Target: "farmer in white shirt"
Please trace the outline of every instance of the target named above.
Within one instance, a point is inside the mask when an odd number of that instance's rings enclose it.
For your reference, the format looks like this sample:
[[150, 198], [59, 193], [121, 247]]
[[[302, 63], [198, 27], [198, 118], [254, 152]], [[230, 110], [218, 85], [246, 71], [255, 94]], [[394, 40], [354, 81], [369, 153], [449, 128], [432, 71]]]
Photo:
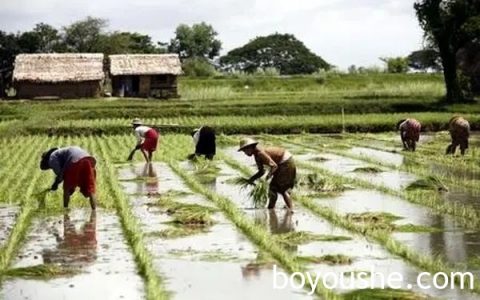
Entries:
[[137, 143], [135, 147], [131, 152], [127, 160], [130, 161], [133, 159], [133, 156], [137, 150], [141, 150], [141, 151], [144, 156], [147, 163], [152, 161], [153, 152], [156, 151], [157, 146], [159, 137], [159, 133], [154, 129], [150, 127], [143, 125], [142, 121], [138, 119], [133, 119], [132, 124], [136, 138], [137, 138]]

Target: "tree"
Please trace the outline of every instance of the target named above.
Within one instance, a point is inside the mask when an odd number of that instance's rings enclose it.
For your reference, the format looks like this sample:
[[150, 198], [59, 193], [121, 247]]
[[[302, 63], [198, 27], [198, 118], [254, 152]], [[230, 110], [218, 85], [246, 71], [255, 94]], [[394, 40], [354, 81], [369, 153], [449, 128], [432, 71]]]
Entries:
[[418, 0], [414, 5], [419, 22], [425, 33], [427, 40], [431, 42], [438, 50], [441, 58], [444, 76], [447, 92], [446, 101], [451, 103], [466, 100], [460, 85], [457, 73], [457, 53], [462, 47], [478, 38], [478, 35], [475, 36], [475, 25], [480, 14], [480, 1], [476, 0]]
[[5, 91], [12, 79], [13, 63], [16, 55], [20, 52], [20, 48], [18, 44], [18, 40], [16, 35], [11, 33], [7, 33], [0, 30], [0, 97], [4, 97]]
[[281, 74], [310, 74], [315, 72], [320, 69], [329, 69], [331, 66], [320, 57], [313, 53], [300, 41], [290, 34], [280, 34], [276, 33], [265, 37], [257, 37], [242, 47], [234, 49], [220, 59], [221, 64], [227, 69], [232, 69], [250, 72], [271, 67], [279, 70]]
[[112, 33], [99, 35], [96, 46], [95, 47], [97, 51], [106, 54], [104, 55], [114, 54], [137, 53], [165, 53], [164, 49], [154, 44], [150, 36], [137, 33], [123, 32], [114, 32]]
[[72, 52], [98, 52], [100, 47], [101, 39], [105, 37], [104, 34], [104, 30], [107, 26], [108, 22], [104, 19], [91, 17], [87, 17], [86, 19], [75, 22], [70, 25], [63, 28], [64, 32], [64, 44], [67, 51]]
[[178, 53], [181, 59], [192, 58], [207, 58], [212, 59], [219, 55], [219, 51], [221, 50], [221, 41], [216, 38], [218, 34], [211, 25], [201, 22], [201, 23], [190, 26], [183, 24], [179, 25], [176, 29], [174, 38], [170, 42], [168, 48], [169, 52]]
[[436, 50], [432, 49], [421, 49], [423, 50], [414, 51], [409, 54], [408, 59], [408, 64], [410, 68], [417, 70], [425, 71], [429, 70], [440, 71], [442, 70], [441, 62], [439, 54]]
[[380, 58], [380, 60], [386, 63], [387, 71], [389, 73], [405, 73], [409, 70], [408, 63], [408, 59], [403, 57], [387, 57], [385, 58]]

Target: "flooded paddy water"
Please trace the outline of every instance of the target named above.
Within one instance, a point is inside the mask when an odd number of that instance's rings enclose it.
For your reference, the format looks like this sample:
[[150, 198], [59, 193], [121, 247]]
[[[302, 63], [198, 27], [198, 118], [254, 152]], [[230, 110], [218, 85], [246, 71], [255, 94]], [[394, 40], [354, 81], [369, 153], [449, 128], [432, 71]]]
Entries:
[[1, 206], [0, 209], [0, 247], [2, 247], [5, 243], [8, 238], [11, 231], [15, 223], [16, 218], [19, 212], [19, 208], [18, 207], [8, 206]]
[[71, 274], [50, 278], [13, 278], [7, 279], [3, 282], [0, 297], [4, 299], [144, 299], [144, 286], [142, 278], [138, 274], [134, 260], [124, 239], [118, 217], [109, 211], [100, 210], [95, 213], [85, 210], [76, 209], [63, 215], [47, 216], [40, 216], [34, 219], [32, 231], [28, 235], [25, 242], [14, 261], [12, 268], [17, 268], [37, 266], [44, 264], [75, 271]]
[[[480, 232], [466, 230], [451, 217], [434, 213], [428, 208], [413, 204], [400, 198], [381, 193], [374, 190], [349, 190], [335, 196], [314, 199], [319, 205], [327, 207], [346, 218], [348, 214], [381, 213], [388, 213], [398, 218], [392, 223], [399, 227], [412, 225], [418, 230], [427, 228], [428, 232], [392, 232], [393, 237], [416, 252], [422, 254], [441, 257], [459, 270], [468, 270], [480, 276], [479, 266], [470, 264], [480, 255]], [[298, 160], [312, 161], [333, 172], [346, 173], [351, 172], [357, 168], [368, 166], [368, 164], [347, 158], [340, 161], [338, 156], [323, 153], [314, 155], [308, 153], [294, 156]], [[227, 192], [233, 188], [220, 186], [220, 190], [232, 199], [239, 199], [238, 205], [247, 208], [252, 206], [245, 194], [240, 197], [241, 190]], [[225, 153], [239, 162], [253, 169], [252, 159], [237, 152], [231, 148], [227, 148]], [[296, 207], [292, 220], [286, 223], [298, 225], [307, 222], [309, 213], [300, 208]], [[400, 259], [400, 266], [394, 262], [387, 262], [383, 266], [391, 271], [397, 268], [405, 270]], [[355, 249], [362, 249], [359, 247], [348, 249], [348, 243], [342, 242], [335, 247], [342, 252]], [[475, 295], [462, 295], [458, 294], [447, 297], [449, 299], [463, 299], [467, 297], [477, 298]], [[234, 170], [226, 170], [222, 168], [222, 174], [236, 174]], [[374, 260], [369, 263], [381, 269], [383, 265]], [[283, 207], [282, 199], [278, 199], [277, 206]], [[361, 260], [372, 260], [368, 255]], [[322, 227], [317, 224], [312, 228], [321, 229]], [[272, 224], [285, 224], [280, 221]], [[445, 297], [441, 292], [437, 296]], [[352, 253], [363, 253], [357, 251]]]
[[[154, 263], [159, 272], [165, 280], [166, 289], [171, 292], [173, 299], [251, 299], [260, 297], [280, 299], [312, 299], [305, 290], [296, 290], [288, 288], [284, 290], [273, 290], [273, 261], [264, 258], [262, 253], [218, 211], [212, 213], [213, 224], [193, 234], [181, 237], [171, 238], [159, 236], [160, 232], [177, 227], [171, 224], [172, 216], [160, 206], [173, 191], [179, 196], [173, 200], [187, 204], [195, 204], [214, 209], [216, 208], [201, 196], [193, 193], [185, 186], [180, 178], [165, 164], [153, 164], [154, 176], [138, 181], [139, 176], [143, 176], [143, 167], [138, 165], [120, 170], [120, 178], [125, 190], [130, 196], [132, 208], [136, 216], [142, 225], [147, 237], [148, 247], [154, 258]], [[157, 188], [154, 192], [145, 185], [157, 180]]]
[[[350, 262], [345, 264], [325, 263], [308, 263], [308, 270], [319, 274], [334, 273], [340, 276], [373, 269], [378, 273], [386, 275], [392, 272], [398, 272], [402, 274], [405, 280], [403, 288], [407, 288], [409, 284], [413, 286], [412, 290], [421, 293], [425, 293], [434, 297], [446, 297], [450, 299], [478, 299], [475, 295], [466, 294], [456, 291], [445, 292], [438, 290], [421, 291], [415, 284], [416, 276], [421, 272], [401, 259], [391, 255], [380, 246], [367, 240], [361, 236], [352, 234], [347, 231], [333, 225], [327, 221], [298, 206], [294, 207], [295, 213], [290, 215], [286, 209], [281, 209], [284, 205], [281, 198], [277, 201], [277, 210], [255, 209], [248, 195], [248, 191], [238, 186], [230, 184], [232, 178], [239, 177], [239, 173], [228, 166], [221, 164], [215, 187], [216, 192], [234, 202], [238, 207], [242, 208], [247, 216], [270, 231], [274, 235], [297, 232], [305, 232], [333, 237], [331, 240], [315, 241], [307, 241], [299, 245], [288, 245], [286, 249], [299, 257], [317, 257], [326, 255], [335, 256], [341, 256], [349, 258]], [[357, 278], [346, 278], [350, 288], [335, 290], [341, 293], [356, 289]], [[237, 156], [238, 161], [248, 162], [243, 158]]]

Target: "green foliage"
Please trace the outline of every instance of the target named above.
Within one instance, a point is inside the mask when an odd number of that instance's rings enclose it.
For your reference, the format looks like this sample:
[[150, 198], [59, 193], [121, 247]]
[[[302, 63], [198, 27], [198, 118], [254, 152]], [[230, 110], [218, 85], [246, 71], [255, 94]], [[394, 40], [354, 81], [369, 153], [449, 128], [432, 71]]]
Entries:
[[206, 24], [204, 21], [200, 23], [191, 25], [182, 24], [178, 26], [175, 31], [175, 37], [170, 42], [168, 46], [169, 53], [170, 52], [178, 53], [181, 59], [190, 58], [208, 58], [212, 59], [217, 56], [218, 56], [221, 49], [221, 41], [216, 38], [218, 34], [211, 25]]
[[89, 52], [96, 52], [99, 41], [107, 26], [108, 22], [106, 19], [96, 18], [90, 16], [82, 20], [77, 21], [63, 28], [65, 36], [64, 41], [65, 47], [68, 52], [78, 52], [82, 53]]
[[232, 50], [226, 55], [221, 58], [221, 64], [227, 69], [241, 70], [247, 72], [253, 72], [260, 68], [276, 68], [282, 75], [303, 74], [310, 74], [321, 68], [328, 69], [332, 67], [320, 57], [311, 52], [303, 43], [290, 34], [280, 34], [276, 33], [265, 37], [257, 37], [242, 47]]
[[408, 58], [400, 57], [387, 57], [385, 58], [380, 58], [382, 61], [386, 63], [388, 73], [406, 73], [408, 70]]
[[480, 31], [480, 23], [477, 19], [480, 14], [480, 6], [477, 1], [463, 0], [441, 1], [443, 0], [418, 0], [414, 5], [419, 23], [424, 30], [427, 38], [439, 52], [442, 59], [442, 63], [447, 91], [447, 102], [458, 102], [463, 101], [465, 97], [460, 86], [457, 75], [457, 52], [462, 48], [471, 43], [478, 43], [478, 35], [474, 34]]
[[195, 57], [193, 58], [188, 58], [183, 61], [182, 65], [182, 69], [185, 76], [194, 77], [211, 77], [217, 75], [218, 73], [212, 65], [204, 58]]
[[439, 71], [442, 69], [441, 62], [439, 54], [436, 50], [432, 49], [421, 49], [423, 50], [414, 51], [409, 54], [408, 59], [408, 66], [416, 70], [426, 71], [429, 70]]

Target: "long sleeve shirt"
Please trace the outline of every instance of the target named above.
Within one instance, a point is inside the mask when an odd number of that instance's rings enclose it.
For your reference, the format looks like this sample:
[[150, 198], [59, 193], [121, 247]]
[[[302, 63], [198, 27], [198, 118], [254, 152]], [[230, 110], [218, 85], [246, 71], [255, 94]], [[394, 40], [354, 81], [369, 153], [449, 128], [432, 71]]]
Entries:
[[49, 161], [49, 165], [51, 169], [52, 169], [56, 176], [55, 180], [55, 184], [58, 184], [62, 182], [64, 178], [64, 173], [67, 168], [73, 163], [77, 162], [81, 159], [85, 157], [90, 157], [90, 154], [81, 148], [77, 146], [72, 146], [70, 147], [60, 148], [53, 152], [50, 156]]

